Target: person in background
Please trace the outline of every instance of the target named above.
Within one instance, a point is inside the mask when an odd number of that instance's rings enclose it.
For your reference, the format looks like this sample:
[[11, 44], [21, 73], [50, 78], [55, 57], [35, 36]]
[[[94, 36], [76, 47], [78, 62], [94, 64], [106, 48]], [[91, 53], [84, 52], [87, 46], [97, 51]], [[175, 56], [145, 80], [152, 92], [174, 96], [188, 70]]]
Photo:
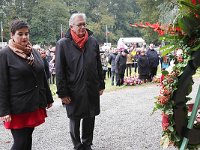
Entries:
[[[46, 58], [46, 51], [42, 49], [40, 49], [41, 58], [42, 58], [44, 65], [45, 68], [45, 73], [46, 73], [47, 80], [50, 80], [51, 75], [49, 70], [49, 64]], [[51, 82], [51, 81], [50, 82]]]
[[[55, 69], [57, 69], [55, 68], [55, 55], [52, 56], [52, 60], [49, 62], [49, 72], [50, 72], [50, 76], [52, 76], [50, 77], [50, 83], [55, 84], [55, 76], [56, 76], [56, 72]], [[53, 53], [54, 54], [54, 53]]]
[[140, 55], [138, 58], [138, 69], [139, 79], [143, 81], [144, 83], [148, 81], [149, 79], [149, 64], [148, 57], [145, 55], [145, 51], [143, 50], [141, 50]]
[[[66, 34], [65, 38], [59, 40], [56, 45], [56, 77], [57, 93], [59, 97], [66, 106], [67, 114], [70, 121], [70, 131], [71, 139], [73, 143], [75, 150], [91, 150], [91, 147], [93, 139], [93, 134], [95, 122], [95, 116], [100, 115], [100, 95], [102, 95], [105, 88], [105, 85], [103, 77], [103, 72], [101, 62], [100, 54], [99, 45], [93, 35], [92, 31], [86, 28], [86, 15], [82, 13], [75, 13], [70, 17], [69, 24], [70, 27]], [[82, 136], [80, 139], [80, 123], [82, 123]]]
[[109, 61], [110, 52], [107, 57], [107, 64], [108, 69], [107, 74], [108, 79], [111, 78], [111, 65], [108, 61]]
[[100, 52], [101, 61], [102, 65], [103, 73], [103, 77], [104, 81], [106, 78], [106, 74], [108, 70], [107, 64], [108, 65], [107, 59], [106, 52]]
[[[116, 69], [115, 65], [115, 61], [117, 54], [117, 49], [115, 48], [111, 51], [113, 52], [109, 55], [108, 62], [111, 66], [111, 83], [112, 87], [114, 84], [114, 79], [116, 81], [116, 76], [115, 69]], [[115, 82], [116, 83], [118, 82]]]
[[126, 69], [126, 74], [127, 78], [129, 75], [131, 78], [132, 69], [133, 61], [133, 57], [129, 52], [127, 55]]
[[162, 57], [161, 56], [162, 61], [161, 66], [161, 70], [165, 70], [169, 67], [170, 63], [169, 57], [166, 55]]
[[38, 51], [33, 49], [31, 44], [29, 40], [29, 27], [27, 23], [21, 20], [14, 20], [10, 27], [10, 32], [11, 38], [7, 47], [3, 48], [0, 52], [0, 116], [0, 120], [4, 121], [4, 125], [6, 129], [10, 129], [12, 134], [14, 143], [11, 150], [31, 150], [32, 146], [32, 134], [35, 127], [45, 122], [45, 117], [47, 117], [46, 108], [50, 108], [52, 106], [53, 100], [51, 92], [47, 82], [47, 79], [45, 74], [43, 61]]
[[133, 56], [134, 61], [133, 65], [134, 63], [134, 69], [135, 75], [136, 77], [138, 66], [138, 60], [140, 55], [140, 51], [137, 51], [134, 57]]
[[116, 86], [120, 86], [123, 85], [124, 80], [124, 76], [126, 67], [127, 55], [129, 53], [126, 49], [124, 50], [116, 56], [115, 63], [115, 69], [117, 81]]
[[147, 55], [149, 62], [150, 76], [150, 80], [154, 79], [153, 78], [157, 73], [157, 68], [159, 64], [159, 56], [157, 52], [154, 48], [154, 44], [150, 44], [149, 48], [146, 54], [147, 54]]

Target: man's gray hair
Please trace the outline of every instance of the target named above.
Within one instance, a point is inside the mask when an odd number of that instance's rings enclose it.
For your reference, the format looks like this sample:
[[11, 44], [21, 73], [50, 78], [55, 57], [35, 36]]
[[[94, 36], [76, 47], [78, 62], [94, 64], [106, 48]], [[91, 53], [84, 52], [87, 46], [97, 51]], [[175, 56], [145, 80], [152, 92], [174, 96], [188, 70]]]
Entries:
[[69, 20], [69, 26], [73, 25], [74, 23], [74, 18], [78, 16], [84, 17], [83, 18], [86, 23], [86, 17], [85, 13], [75, 13], [73, 14], [72, 14]]

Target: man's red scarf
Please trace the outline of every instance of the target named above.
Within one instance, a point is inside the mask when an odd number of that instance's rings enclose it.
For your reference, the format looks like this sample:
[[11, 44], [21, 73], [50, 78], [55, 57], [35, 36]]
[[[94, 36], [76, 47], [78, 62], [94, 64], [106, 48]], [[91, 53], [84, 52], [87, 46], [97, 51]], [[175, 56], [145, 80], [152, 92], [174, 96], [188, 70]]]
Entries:
[[85, 35], [82, 37], [81, 38], [79, 37], [78, 36], [73, 30], [70, 30], [70, 32], [72, 36], [72, 38], [79, 47], [81, 50], [83, 48], [88, 39], [88, 32], [86, 31]]

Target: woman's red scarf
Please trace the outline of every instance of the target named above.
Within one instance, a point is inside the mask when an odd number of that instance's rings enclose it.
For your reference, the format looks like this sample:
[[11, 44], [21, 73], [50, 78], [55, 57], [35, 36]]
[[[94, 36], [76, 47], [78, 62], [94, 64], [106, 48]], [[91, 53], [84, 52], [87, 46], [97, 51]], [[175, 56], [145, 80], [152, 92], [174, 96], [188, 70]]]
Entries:
[[72, 36], [72, 38], [79, 47], [81, 50], [83, 48], [88, 39], [88, 32], [86, 31], [85, 35], [82, 37], [81, 38], [79, 37], [78, 36], [73, 30], [70, 30], [70, 32]]

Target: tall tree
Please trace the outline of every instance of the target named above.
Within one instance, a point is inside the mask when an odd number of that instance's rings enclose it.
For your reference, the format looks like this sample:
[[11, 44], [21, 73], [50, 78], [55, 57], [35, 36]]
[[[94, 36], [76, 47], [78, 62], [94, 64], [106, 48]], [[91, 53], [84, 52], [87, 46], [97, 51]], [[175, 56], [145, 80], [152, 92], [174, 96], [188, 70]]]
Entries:
[[[67, 31], [69, 17], [72, 13], [77, 12], [81, 12], [86, 13], [87, 17], [88, 24], [88, 28], [94, 31], [95, 36], [101, 44], [106, 41], [106, 26], [107, 26], [109, 34], [108, 38], [109, 42], [114, 43], [121, 37], [126, 37], [141, 36], [140, 31], [136, 28], [129, 27], [129, 23], [133, 23], [142, 21], [157, 22], [159, 14], [157, 10], [157, 6], [165, 0], [141, 0], [106, 0], [102, 1], [96, 0], [47, 0], [0, 0], [0, 11], [4, 12], [0, 14], [0, 18], [3, 22], [5, 31], [7, 33], [7, 37], [9, 37], [9, 22], [14, 18], [20, 18], [26, 20], [31, 26], [31, 37], [33, 42], [36, 43], [46, 44], [55, 43], [59, 39], [60, 31], [60, 25], [63, 24], [63, 31]], [[142, 31], [142, 32], [146, 40], [153, 40], [157, 38], [152, 35], [154, 32], [150, 33], [146, 31]]]
[[34, 43], [47, 44], [55, 44], [55, 43], [60, 37], [60, 29], [62, 23], [65, 30], [66, 28], [66, 21], [69, 17], [69, 15], [65, 12], [67, 12], [67, 8], [63, 5], [62, 0], [50, 0], [48, 1], [44, 0], [40, 0], [36, 6], [32, 8], [32, 17], [30, 22], [31, 26], [31, 34], [32, 40]]
[[[146, 22], [155, 23], [159, 22], [159, 18], [160, 10], [158, 6], [164, 2], [164, 0], [136, 0], [138, 5], [140, 8], [139, 19], [137, 23], [142, 22]], [[143, 36], [147, 43], [152, 43], [150, 42], [156, 43], [158, 39], [158, 34], [151, 29], [147, 29], [149, 28], [145, 29], [141, 29], [141, 34], [142, 32]]]

